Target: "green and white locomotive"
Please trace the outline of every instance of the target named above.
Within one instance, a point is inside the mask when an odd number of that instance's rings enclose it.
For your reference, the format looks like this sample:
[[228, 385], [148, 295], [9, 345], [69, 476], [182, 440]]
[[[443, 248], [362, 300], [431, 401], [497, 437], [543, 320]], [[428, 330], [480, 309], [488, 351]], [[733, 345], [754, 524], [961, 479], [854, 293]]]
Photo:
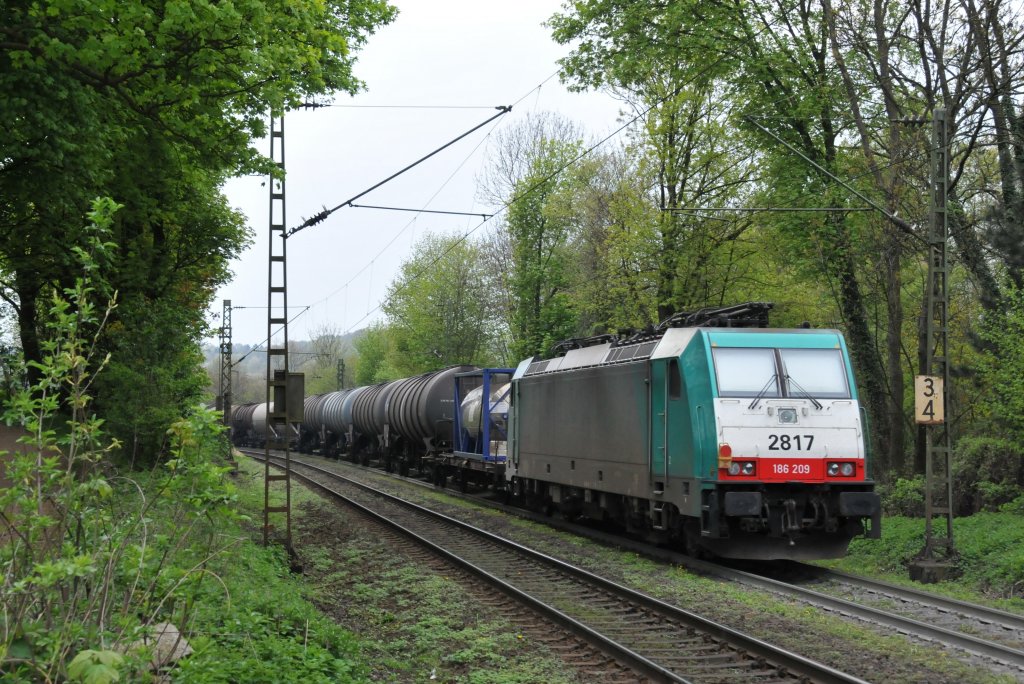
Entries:
[[691, 553], [706, 551], [722, 557], [761, 559], [841, 557], [853, 536], [880, 534], [880, 502], [871, 479], [865, 416], [860, 406], [843, 335], [835, 330], [765, 328], [769, 304], [749, 304], [676, 316], [652, 332], [621, 339], [584, 341], [553, 359], [523, 361], [513, 375], [509, 424], [509, 459], [504, 473], [511, 494], [528, 505], [574, 517], [610, 519], [653, 540], [684, 543]]

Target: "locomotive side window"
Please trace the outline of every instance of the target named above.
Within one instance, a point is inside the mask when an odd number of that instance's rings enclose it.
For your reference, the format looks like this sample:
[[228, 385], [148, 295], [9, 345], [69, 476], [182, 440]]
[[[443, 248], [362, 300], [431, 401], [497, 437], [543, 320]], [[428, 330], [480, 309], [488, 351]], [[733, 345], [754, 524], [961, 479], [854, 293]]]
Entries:
[[719, 397], [780, 397], [780, 392], [774, 350], [763, 348], [714, 348], [713, 353], [717, 374]]
[[681, 379], [678, 360], [674, 358], [669, 361], [668, 370], [668, 391], [670, 399], [680, 399], [681, 395]]
[[836, 349], [781, 349], [780, 353], [786, 378], [786, 391], [788, 396], [808, 395], [819, 398], [840, 399], [850, 397], [850, 389], [848, 385], [846, 371], [840, 351]]

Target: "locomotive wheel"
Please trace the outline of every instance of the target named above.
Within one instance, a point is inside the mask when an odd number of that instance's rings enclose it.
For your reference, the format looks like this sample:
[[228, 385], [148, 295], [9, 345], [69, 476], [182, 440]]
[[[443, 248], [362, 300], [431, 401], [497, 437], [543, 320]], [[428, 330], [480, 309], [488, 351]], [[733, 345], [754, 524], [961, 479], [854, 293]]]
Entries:
[[699, 542], [700, 538], [700, 531], [698, 521], [694, 520], [689, 520], [683, 525], [684, 548], [686, 554], [696, 559], [706, 558], [707, 554]]

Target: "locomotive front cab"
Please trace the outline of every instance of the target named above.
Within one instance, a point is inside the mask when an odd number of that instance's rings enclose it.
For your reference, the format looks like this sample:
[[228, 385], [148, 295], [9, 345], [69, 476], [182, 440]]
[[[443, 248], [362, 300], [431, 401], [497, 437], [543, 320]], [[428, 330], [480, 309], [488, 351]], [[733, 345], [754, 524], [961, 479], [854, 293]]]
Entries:
[[704, 547], [725, 551], [741, 542], [749, 558], [751, 548], [762, 547], [758, 555], [767, 558], [800, 558], [804, 548], [813, 549], [813, 557], [842, 556], [851, 538], [866, 531], [871, 538], [880, 536], [880, 502], [870, 479], [865, 436], [865, 422], [857, 397], [845, 342], [837, 331], [720, 330], [705, 333], [715, 422], [706, 428], [715, 436], [704, 445], [706, 478], [702, 490], [701, 536]]

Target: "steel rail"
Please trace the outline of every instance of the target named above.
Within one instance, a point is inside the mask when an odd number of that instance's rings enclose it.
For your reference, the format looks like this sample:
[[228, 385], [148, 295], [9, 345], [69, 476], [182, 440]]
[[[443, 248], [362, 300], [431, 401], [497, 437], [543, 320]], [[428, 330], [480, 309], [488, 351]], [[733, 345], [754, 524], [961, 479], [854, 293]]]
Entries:
[[[691, 682], [661, 667], [615, 641], [604, 636], [571, 617], [522, 591], [512, 585], [394, 521], [328, 486], [292, 470], [293, 476], [341, 501], [380, 523], [392, 528], [457, 566], [471, 573], [565, 629], [581, 638], [601, 652], [638, 673], [655, 681], [677, 684], [692, 684]], [[402, 500], [364, 484], [348, 479], [324, 469], [299, 461], [293, 461], [292, 466], [300, 465], [323, 473], [369, 492], [397, 502]], [[434, 516], [457, 525], [463, 524], [454, 519], [435, 513]], [[256, 460], [261, 460], [256, 455], [248, 454]], [[421, 508], [409, 502], [402, 503]], [[432, 513], [427, 509], [420, 509], [425, 512]], [[282, 467], [277, 462], [274, 467]]]
[[704, 562], [694, 563], [686, 562], [692, 567], [700, 567], [717, 576], [768, 590], [786, 594], [844, 614], [888, 626], [902, 632], [924, 637], [971, 652], [989, 657], [1024, 670], [1024, 651], [899, 615], [853, 602], [758, 574]]
[[909, 598], [917, 602], [948, 612], [961, 614], [987, 623], [1000, 625], [1009, 629], [1020, 630], [1024, 635], [1024, 615], [1014, 613], [991, 607], [972, 603], [928, 592], [911, 587], [907, 587], [836, 570], [795, 562], [789, 564], [794, 568], [813, 575], [817, 578], [856, 586], [869, 591], [894, 595], [900, 598]]
[[[691, 612], [628, 588], [560, 560], [461, 521], [405, 500], [321, 467], [293, 459], [292, 463], [342, 481], [419, 513], [452, 525], [561, 571], [610, 593], [634, 602], [662, 617], [679, 621], [735, 648], [809, 681], [825, 684], [865, 684], [863, 680], [710, 620]], [[640, 673], [657, 681], [682, 682], [686, 680], [617, 642], [606, 637], [553, 607], [525, 594], [517, 588], [378, 514], [333, 489], [299, 474], [294, 475], [344, 500], [372, 517], [400, 530], [451, 561], [482, 577], [592, 644]]]

